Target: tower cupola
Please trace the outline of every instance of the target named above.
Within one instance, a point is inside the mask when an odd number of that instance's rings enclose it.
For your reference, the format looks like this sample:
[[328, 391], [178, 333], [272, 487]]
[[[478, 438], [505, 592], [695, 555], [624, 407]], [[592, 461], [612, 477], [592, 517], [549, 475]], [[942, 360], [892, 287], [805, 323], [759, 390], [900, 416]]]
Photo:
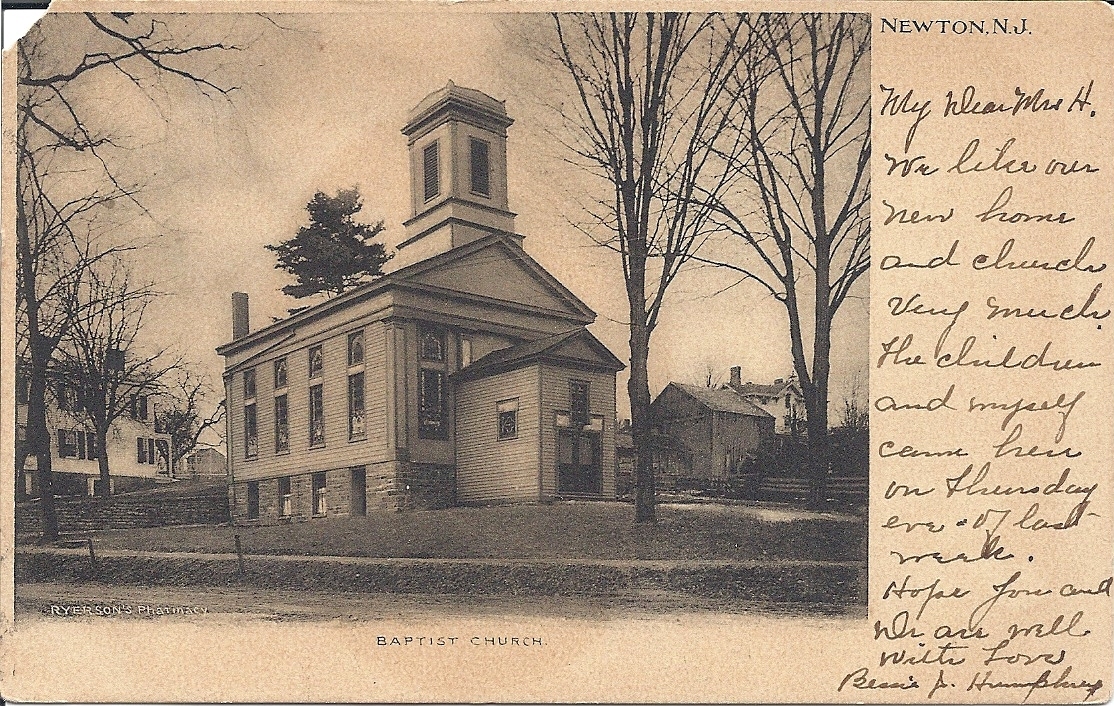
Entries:
[[411, 217], [405, 222], [406, 239], [397, 247], [417, 249], [425, 257], [465, 244], [494, 232], [514, 233], [514, 213], [508, 211], [506, 141], [507, 129], [514, 121], [506, 115], [505, 104], [477, 90], [456, 86], [451, 80], [445, 87], [427, 96], [411, 112], [402, 132], [408, 139], [412, 209]]

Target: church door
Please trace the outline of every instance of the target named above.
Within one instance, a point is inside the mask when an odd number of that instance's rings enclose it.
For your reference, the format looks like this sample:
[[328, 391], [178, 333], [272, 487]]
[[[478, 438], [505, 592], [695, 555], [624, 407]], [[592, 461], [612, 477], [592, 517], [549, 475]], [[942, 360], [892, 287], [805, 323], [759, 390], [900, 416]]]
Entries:
[[558, 435], [558, 492], [562, 494], [587, 494], [598, 495], [602, 493], [601, 441], [599, 432], [572, 430], [561, 430]]

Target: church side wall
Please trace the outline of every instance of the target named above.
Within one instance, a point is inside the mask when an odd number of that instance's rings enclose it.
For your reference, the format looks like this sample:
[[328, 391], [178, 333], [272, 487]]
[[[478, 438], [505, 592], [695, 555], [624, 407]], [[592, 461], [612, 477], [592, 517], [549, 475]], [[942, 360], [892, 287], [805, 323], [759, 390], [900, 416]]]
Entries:
[[[386, 460], [387, 448], [386, 401], [385, 326], [379, 322], [362, 325], [358, 321], [338, 328], [326, 336], [302, 341], [294, 347], [277, 349], [274, 354], [260, 357], [256, 365], [256, 409], [259, 451], [254, 459], [247, 459], [244, 436], [244, 377], [242, 369], [235, 373], [230, 386], [230, 404], [231, 438], [229, 452], [234, 460], [234, 479], [237, 483], [266, 478], [339, 468]], [[348, 375], [359, 370], [347, 368], [347, 335], [358, 330], [364, 330], [365, 357], [362, 371], [364, 375], [365, 438], [349, 441], [348, 418]], [[276, 451], [274, 360], [286, 356], [288, 382], [285, 391], [288, 406], [289, 452]], [[325, 445], [318, 448], [309, 447], [309, 403], [310, 385], [319, 383], [323, 386]], [[322, 378], [308, 378], [308, 352], [310, 345], [322, 345], [324, 368]]]
[[[462, 382], [457, 391], [456, 468], [457, 500], [462, 503], [489, 503], [539, 500], [539, 367], [532, 366], [479, 379]], [[516, 437], [499, 440], [497, 403], [506, 400], [518, 400]]]

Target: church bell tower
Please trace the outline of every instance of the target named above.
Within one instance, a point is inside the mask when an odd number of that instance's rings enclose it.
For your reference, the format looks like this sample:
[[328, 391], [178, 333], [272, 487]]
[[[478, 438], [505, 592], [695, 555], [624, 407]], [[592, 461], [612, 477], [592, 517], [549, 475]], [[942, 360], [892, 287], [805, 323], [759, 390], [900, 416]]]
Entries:
[[[514, 213], [508, 211], [506, 143], [507, 129], [514, 121], [507, 116], [504, 103], [476, 90], [457, 86], [451, 82], [423, 99], [411, 112], [402, 133], [408, 138], [412, 207], [411, 216], [405, 223], [406, 237], [398, 249], [419, 251], [421, 259], [465, 244], [496, 232], [514, 234]], [[413, 260], [418, 253], [406, 252], [406, 260]]]

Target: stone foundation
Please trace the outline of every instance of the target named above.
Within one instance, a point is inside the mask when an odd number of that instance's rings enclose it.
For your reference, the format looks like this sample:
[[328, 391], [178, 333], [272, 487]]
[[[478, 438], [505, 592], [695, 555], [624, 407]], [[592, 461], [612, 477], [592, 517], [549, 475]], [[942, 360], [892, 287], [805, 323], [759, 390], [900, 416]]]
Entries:
[[[364, 466], [366, 512], [442, 509], [455, 505], [455, 468], [449, 465], [415, 464], [405, 461], [388, 461]], [[248, 518], [248, 481], [232, 483], [229, 496], [232, 517], [235, 524], [247, 525], [302, 521], [317, 517], [313, 512], [313, 476], [315, 472], [290, 475], [291, 511], [287, 517], [280, 514], [279, 478], [270, 478], [257, 481], [259, 491], [259, 513], [257, 518]], [[362, 509], [353, 501], [353, 467], [326, 470], [326, 516], [347, 516]]]

